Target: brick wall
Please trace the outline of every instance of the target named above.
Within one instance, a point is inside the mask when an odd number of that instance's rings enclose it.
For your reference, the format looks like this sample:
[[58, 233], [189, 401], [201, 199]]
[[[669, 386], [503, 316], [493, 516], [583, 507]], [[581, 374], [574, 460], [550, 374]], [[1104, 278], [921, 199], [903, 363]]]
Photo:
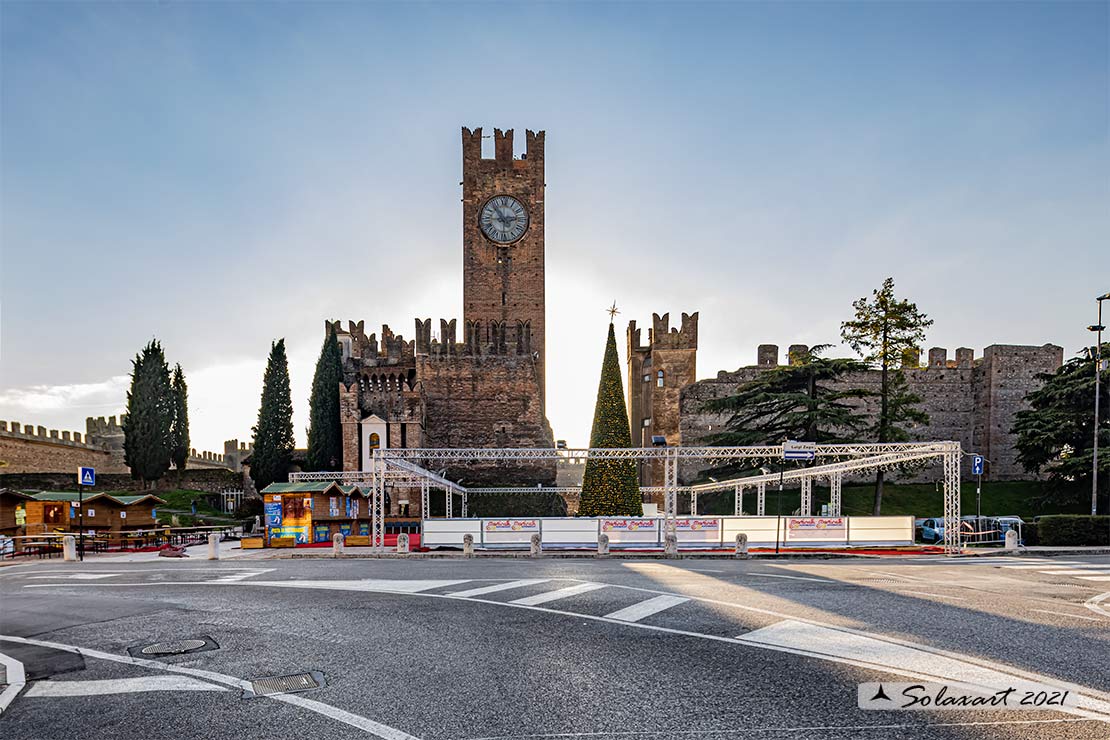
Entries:
[[106, 472], [127, 472], [126, 466], [108, 450], [80, 441], [80, 433], [67, 431], [47, 430], [42, 427], [35, 428], [14, 423], [0, 422], [0, 462], [5, 463], [0, 469], [7, 473], [35, 472], [40, 471], [69, 471], [74, 477], [79, 466], [91, 466]]

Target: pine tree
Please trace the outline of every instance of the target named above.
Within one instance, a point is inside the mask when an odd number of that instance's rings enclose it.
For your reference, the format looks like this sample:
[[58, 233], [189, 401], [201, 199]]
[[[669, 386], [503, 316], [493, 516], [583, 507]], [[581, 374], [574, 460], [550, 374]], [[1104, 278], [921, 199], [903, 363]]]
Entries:
[[824, 358], [819, 356], [829, 345], [819, 345], [792, 359], [792, 364], [761, 372], [754, 380], [741, 386], [735, 394], [706, 402], [704, 410], [731, 413], [723, 432], [712, 436], [709, 441], [716, 445], [756, 445], [779, 444], [785, 439], [830, 443], [856, 442], [867, 423], [858, 400], [874, 394], [869, 391], [848, 386], [842, 381], [848, 374], [865, 372], [869, 366], [862, 361], [849, 358]]
[[326, 337], [316, 366], [310, 401], [310, 425], [308, 431], [308, 445], [306, 467], [307, 471], [334, 471], [342, 468], [342, 444], [338, 387], [343, 378], [342, 357], [334, 327], [330, 327]]
[[188, 391], [186, 381], [180, 364], [176, 364], [173, 374], [171, 384], [174, 408], [170, 434], [171, 440], [171, 460], [175, 466], [180, 476], [185, 471], [190, 448], [190, 440], [188, 414]]
[[[907, 350], [915, 349], [924, 340], [925, 330], [934, 323], [911, 302], [905, 299], [895, 299], [893, 278], [888, 277], [879, 289], [873, 291], [872, 299], [861, 298], [854, 302], [855, 318], [841, 324], [842, 339], [867, 362], [881, 370], [880, 411], [872, 434], [879, 443], [904, 441], [910, 437], [902, 425], [928, 423], [928, 415], [916, 407], [923, 399], [910, 391], [904, 375], [896, 368]], [[880, 515], [885, 471], [878, 470], [876, 480], [873, 514]]]
[[127, 394], [127, 414], [123, 424], [125, 461], [130, 468], [132, 478], [151, 483], [161, 478], [169, 468], [171, 459], [171, 427], [174, 411], [173, 395], [169, 370], [162, 347], [157, 340], [153, 340], [134, 358], [130, 389]]
[[251, 457], [250, 472], [256, 487], [260, 491], [271, 483], [287, 481], [294, 445], [290, 383], [284, 339], [273, 342], [265, 374], [258, 421], [254, 429], [254, 451]]
[[[643, 514], [635, 463], [632, 459], [587, 459], [582, 486], [579, 514], [583, 516], [638, 516]], [[631, 448], [632, 444], [613, 324], [610, 323], [601, 374], [590, 441], [590, 448]]]

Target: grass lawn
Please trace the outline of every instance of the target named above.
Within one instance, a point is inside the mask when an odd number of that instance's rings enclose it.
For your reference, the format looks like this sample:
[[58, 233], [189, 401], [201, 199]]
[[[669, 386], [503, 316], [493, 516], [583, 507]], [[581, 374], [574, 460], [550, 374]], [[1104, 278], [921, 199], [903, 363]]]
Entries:
[[[1065, 513], [1084, 513], [1085, 508], [1081, 501], [1072, 506], [1041, 507], [1035, 500], [1040, 496], [1040, 483], [1031, 481], [1011, 482], [984, 482], [982, 488], [982, 512], [983, 516], [1016, 515], [1028, 520], [1036, 515]], [[943, 516], [942, 492], [939, 484], [888, 484], [884, 485], [882, 508], [883, 515], [912, 515], [916, 517]], [[873, 484], [843, 485], [843, 513], [849, 515], [869, 515], [872, 511], [874, 491]], [[788, 514], [800, 507], [800, 492], [797, 488], [784, 490], [781, 496], [781, 511], [778, 504], [779, 495], [777, 486], [767, 485], [766, 510], [767, 515]], [[710, 515], [733, 514], [733, 493], [727, 492], [699, 495], [699, 514]], [[974, 482], [965, 481], [961, 487], [961, 510], [964, 515], [976, 513], [976, 488]], [[828, 486], [814, 485], [814, 513], [819, 511], [820, 505], [829, 501]], [[744, 513], [755, 514], [756, 496], [754, 489], [746, 489], [744, 495]], [[688, 497], [680, 496], [680, 510], [688, 510]]]

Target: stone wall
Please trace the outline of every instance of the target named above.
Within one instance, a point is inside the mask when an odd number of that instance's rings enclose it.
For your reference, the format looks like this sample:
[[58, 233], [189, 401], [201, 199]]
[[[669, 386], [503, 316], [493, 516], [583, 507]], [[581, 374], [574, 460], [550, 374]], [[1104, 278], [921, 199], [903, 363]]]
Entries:
[[[909, 430], [914, 439], [959, 441], [965, 451], [982, 453], [989, 461], [986, 478], [994, 480], [1017, 480], [1031, 477], [1017, 464], [1012, 429], [1015, 412], [1025, 407], [1025, 395], [1041, 386], [1038, 374], [1053, 372], [1063, 363], [1063, 350], [1059, 346], [1048, 344], [1041, 346], [990, 345], [981, 360], [975, 360], [972, 349], [959, 348], [955, 360], [949, 360], [945, 348], [931, 348], [928, 367], [917, 367], [912, 352], [899, 372], [904, 374], [911, 390], [924, 398], [920, 408], [930, 414], [929, 424]], [[732, 372], [721, 371], [716, 378], [696, 382], [682, 392], [681, 436], [684, 447], [705, 444], [712, 435], [723, 431], [728, 415], [704, 411], [706, 401], [731, 395], [742, 384], [750, 381], [767, 369], [777, 366], [777, 346], [761, 344], [758, 354], [759, 365], [744, 367]], [[862, 388], [878, 392], [882, 374], [877, 370], [847, 376], [839, 383], [843, 388]], [[879, 398], [872, 397], [857, 402], [867, 415], [873, 418], [878, 414]], [[687, 480], [697, 475], [705, 466], [685, 466], [680, 474]], [[936, 471], [930, 467], [916, 478], [934, 480]]]
[[[157, 481], [153, 491], [183, 489], [216, 493], [228, 490], [244, 490], [243, 473], [223, 469], [208, 469], [188, 470], [180, 478], [173, 472]], [[0, 474], [0, 488], [10, 488], [18, 490], [38, 490], [71, 491], [76, 490], [76, 468], [71, 472], [7, 473]], [[106, 491], [138, 491], [151, 489], [132, 478], [129, 473], [102, 473], [97, 469], [97, 486], [89, 490], [97, 492]]]
[[0, 422], [0, 469], [5, 473], [16, 473], [50, 471], [66, 471], [74, 480], [78, 467], [91, 466], [108, 473], [116, 472], [125, 473], [129, 470], [122, 462], [122, 456], [117, 456], [99, 444], [89, 442], [78, 432], [52, 430], [14, 422]]

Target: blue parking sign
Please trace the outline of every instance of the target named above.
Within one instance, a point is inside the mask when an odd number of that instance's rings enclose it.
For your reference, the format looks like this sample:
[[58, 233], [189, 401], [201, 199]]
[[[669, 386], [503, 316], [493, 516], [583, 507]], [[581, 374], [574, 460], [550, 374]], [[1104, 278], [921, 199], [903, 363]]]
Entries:
[[982, 475], [984, 467], [984, 458], [980, 455], [972, 455], [972, 469], [971, 471], [973, 475]]

